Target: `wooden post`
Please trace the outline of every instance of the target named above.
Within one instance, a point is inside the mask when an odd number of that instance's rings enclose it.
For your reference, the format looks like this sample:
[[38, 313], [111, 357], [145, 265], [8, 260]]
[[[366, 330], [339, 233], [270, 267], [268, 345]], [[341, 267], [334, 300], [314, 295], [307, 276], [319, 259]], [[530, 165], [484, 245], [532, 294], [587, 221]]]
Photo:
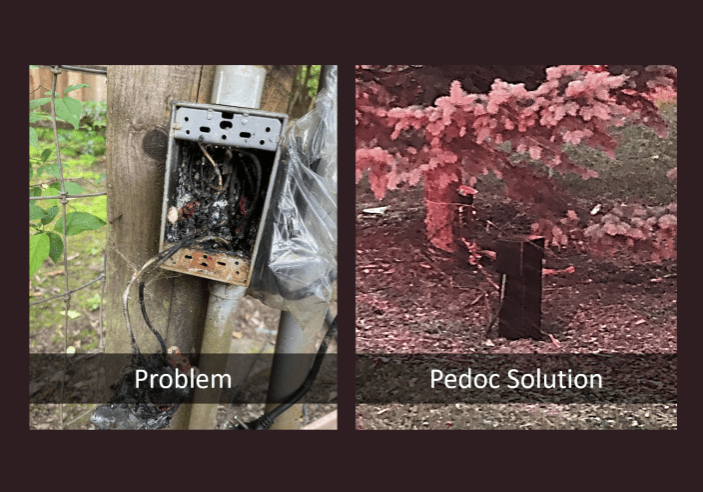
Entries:
[[[106, 140], [107, 150], [108, 223], [109, 227], [106, 290], [106, 353], [130, 353], [132, 349], [122, 307], [123, 294], [131, 276], [158, 252], [168, 128], [172, 100], [199, 101], [209, 98], [211, 87], [201, 86], [203, 66], [109, 66]], [[199, 353], [207, 302], [206, 280], [164, 271], [146, 280], [145, 301], [152, 326], [163, 335], [168, 346], [177, 345], [183, 353]], [[158, 342], [145, 325], [140, 312], [137, 289], [131, 293], [130, 312], [131, 321], [141, 352], [149, 354], [159, 350]], [[108, 367], [107, 382], [117, 380], [116, 367]], [[178, 428], [178, 418], [172, 424]]]
[[[123, 294], [131, 276], [158, 252], [168, 129], [172, 101], [210, 102], [215, 66], [126, 66], [110, 65], [108, 69], [107, 121], [106, 136], [107, 149], [108, 237], [107, 275], [105, 296], [106, 316], [106, 353], [129, 354], [132, 349], [123, 312]], [[163, 270], [146, 280], [145, 301], [151, 323], [164, 337], [168, 346], [176, 345], [186, 355], [200, 352], [208, 298], [207, 280]], [[141, 352], [149, 354], [159, 350], [159, 344], [142, 319], [136, 286], [131, 293], [130, 318]], [[261, 110], [275, 111], [288, 104], [287, 98], [281, 102], [277, 96], [278, 86], [272, 87], [267, 78]], [[188, 406], [184, 405], [174, 417], [170, 428], [186, 428], [189, 418]], [[106, 373], [108, 383], [117, 380], [119, 367], [108, 367]], [[271, 79], [278, 85], [285, 77]]]
[[496, 249], [497, 257], [496, 270], [504, 275], [501, 294], [501, 306], [499, 312], [499, 326], [498, 335], [507, 339], [530, 338], [541, 340], [543, 336], [540, 330], [541, 322], [541, 305], [542, 263], [544, 247], [544, 238], [500, 240]]

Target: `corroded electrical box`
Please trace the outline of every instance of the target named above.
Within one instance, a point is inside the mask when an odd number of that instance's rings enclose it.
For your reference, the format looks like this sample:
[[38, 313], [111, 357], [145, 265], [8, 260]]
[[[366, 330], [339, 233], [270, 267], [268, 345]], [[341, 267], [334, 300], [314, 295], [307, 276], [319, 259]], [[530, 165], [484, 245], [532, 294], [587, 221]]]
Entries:
[[261, 239], [279, 159], [279, 144], [287, 123], [287, 115], [231, 106], [173, 102], [167, 156], [160, 241], [160, 252], [187, 237], [209, 237], [209, 239], [178, 251], [161, 266], [166, 269], [237, 285], [249, 286], [252, 270]]

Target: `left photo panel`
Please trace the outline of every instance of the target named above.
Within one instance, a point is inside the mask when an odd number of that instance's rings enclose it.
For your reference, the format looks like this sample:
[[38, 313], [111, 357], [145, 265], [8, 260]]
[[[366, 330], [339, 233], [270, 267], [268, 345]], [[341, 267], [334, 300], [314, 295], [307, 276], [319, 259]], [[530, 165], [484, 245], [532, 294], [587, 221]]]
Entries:
[[30, 65], [29, 410], [29, 430], [337, 430], [337, 299], [338, 65], [107, 65]]

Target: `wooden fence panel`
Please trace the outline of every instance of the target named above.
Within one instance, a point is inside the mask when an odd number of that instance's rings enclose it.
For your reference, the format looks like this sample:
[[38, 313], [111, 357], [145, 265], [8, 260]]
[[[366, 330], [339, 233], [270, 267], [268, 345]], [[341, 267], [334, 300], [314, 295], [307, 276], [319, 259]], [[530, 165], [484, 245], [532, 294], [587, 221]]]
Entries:
[[[70, 96], [81, 101], [107, 101], [107, 79], [105, 75], [99, 74], [91, 74], [79, 72], [64, 71], [58, 76], [57, 85], [57, 91], [62, 94], [65, 89], [71, 85], [75, 85], [84, 83], [89, 85], [89, 88], [83, 88], [69, 94]], [[47, 89], [37, 90], [30, 95], [30, 100], [46, 97], [45, 93], [51, 88], [52, 80], [53, 75], [49, 68], [42, 67], [29, 71], [29, 82], [30, 92], [41, 86]], [[97, 68], [100, 66], [88, 66], [91, 68]]]

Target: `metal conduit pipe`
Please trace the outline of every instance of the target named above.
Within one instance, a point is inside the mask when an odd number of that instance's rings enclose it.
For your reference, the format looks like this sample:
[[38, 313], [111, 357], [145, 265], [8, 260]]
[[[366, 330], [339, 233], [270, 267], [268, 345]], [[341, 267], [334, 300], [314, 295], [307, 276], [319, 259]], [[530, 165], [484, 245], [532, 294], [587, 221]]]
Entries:
[[[287, 311], [283, 311], [280, 318], [268, 392], [265, 412], [268, 413], [284, 401], [298, 389], [305, 379], [315, 357], [316, 348], [315, 343], [320, 330], [313, 327], [300, 327], [291, 313]], [[300, 421], [302, 414], [302, 404], [295, 404], [278, 417], [269, 430], [288, 430], [301, 428]]]
[[[236, 313], [240, 299], [245, 295], [246, 287], [212, 281], [208, 284], [210, 293], [203, 339], [200, 354], [226, 354], [230, 352], [231, 335]], [[218, 403], [204, 403], [213, 399], [207, 395], [214, 391], [220, 393], [212, 388], [204, 390], [195, 388], [191, 410], [189, 429], [213, 429], [216, 418]], [[203, 374], [222, 374], [226, 372], [227, 359], [223, 357], [212, 358], [202, 357], [199, 369]]]
[[[208, 308], [200, 354], [226, 354], [230, 352], [231, 335], [239, 302], [246, 292], [246, 287], [210, 280]], [[216, 66], [216, 72], [211, 99], [212, 104], [259, 109], [266, 71], [260, 67], [244, 65], [235, 65], [223, 66]], [[218, 403], [203, 403], [212, 400], [213, 389], [202, 390], [195, 388], [193, 402], [190, 411], [189, 429], [213, 429], [215, 425]], [[226, 357], [214, 358], [201, 357], [200, 372], [207, 374], [220, 374], [226, 372]]]
[[[316, 352], [316, 340], [322, 327], [322, 323], [317, 326], [300, 327], [291, 312], [283, 311], [280, 319], [267, 399], [266, 413], [270, 412], [288, 397], [293, 394], [304, 381], [309, 371]], [[302, 428], [301, 422], [302, 414], [302, 404], [295, 404], [276, 419], [269, 430], [286, 430]], [[334, 66], [322, 65], [321, 74], [318, 92], [326, 88], [328, 75]], [[317, 174], [326, 174], [327, 168], [316, 169]], [[328, 307], [326, 311], [330, 324], [331, 322]], [[301, 208], [301, 216], [307, 212]], [[298, 354], [287, 357], [286, 354]], [[309, 354], [308, 358], [301, 354]]]

